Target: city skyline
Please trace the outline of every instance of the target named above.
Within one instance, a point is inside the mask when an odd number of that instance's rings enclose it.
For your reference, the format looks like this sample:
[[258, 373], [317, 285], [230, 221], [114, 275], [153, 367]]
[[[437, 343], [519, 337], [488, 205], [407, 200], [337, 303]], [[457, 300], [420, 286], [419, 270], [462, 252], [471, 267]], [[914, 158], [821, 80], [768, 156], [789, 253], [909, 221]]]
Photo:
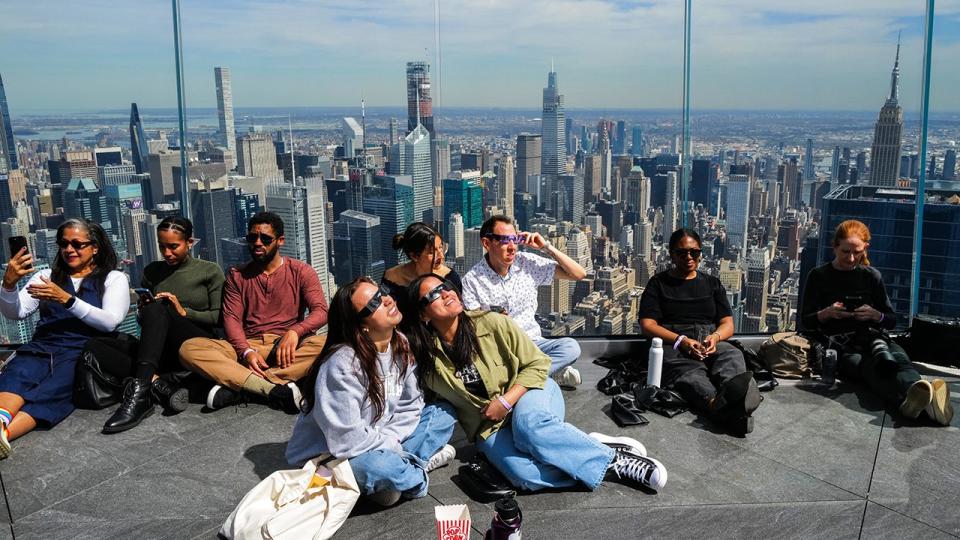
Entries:
[[[682, 8], [665, 0], [640, 3], [600, 0], [589, 2], [531, 2], [518, 6], [496, 1], [477, 6], [458, 1], [440, 3], [444, 57], [443, 106], [515, 107], [536, 108], [542, 73], [554, 58], [563, 77], [568, 108], [593, 107], [642, 109], [679, 107]], [[369, 105], [402, 105], [404, 83], [396, 77], [407, 61], [420, 59], [433, 64], [433, 2], [413, 1], [389, 3], [359, 2], [343, 5], [327, 2], [249, 3], [189, 5], [183, 10], [187, 106], [216, 106], [207, 82], [213, 66], [231, 66], [236, 107], [351, 105], [363, 94]], [[805, 2], [803, 8], [771, 8], [755, 0], [739, 0], [719, 6], [693, 6], [692, 107], [709, 109], [872, 110], [886, 97], [878, 92], [889, 64], [889, 48], [900, 28], [904, 31], [902, 105], [909, 112], [919, 105], [920, 34], [923, 10], [890, 0], [863, 6], [834, 5], [825, 1]], [[7, 92], [14, 111], [61, 108], [67, 102], [81, 109], [115, 108], [134, 100], [144, 108], [171, 106], [175, 101], [169, 6], [162, 4], [108, 6], [116, 23], [94, 27], [77, 23], [70, 4], [54, 13], [42, 6], [26, 5], [6, 9], [2, 41], [30, 50], [30, 55], [11, 55], [6, 59]], [[943, 111], [960, 111], [960, 97], [949, 90], [960, 84], [960, 73], [949, 68], [949, 59], [960, 56], [960, 1], [940, 2], [935, 33], [931, 108]], [[73, 80], [69, 99], [49, 80], [53, 73]], [[82, 7], [85, 14], [98, 9], [96, 1]]]

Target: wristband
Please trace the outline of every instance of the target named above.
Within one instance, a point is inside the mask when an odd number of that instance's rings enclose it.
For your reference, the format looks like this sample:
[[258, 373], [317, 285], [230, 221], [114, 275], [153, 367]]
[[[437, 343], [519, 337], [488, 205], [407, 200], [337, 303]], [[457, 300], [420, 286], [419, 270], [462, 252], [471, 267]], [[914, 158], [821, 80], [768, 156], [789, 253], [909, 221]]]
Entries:
[[508, 412], [512, 411], [512, 407], [506, 399], [501, 395], [502, 396], [497, 396], [498, 401], [499, 401]]
[[884, 313], [881, 312], [880, 315], [880, 320], [879, 318], [878, 323], [882, 323], [884, 319]]
[[73, 307], [77, 300], [76, 296], [70, 296], [70, 297], [63, 305], [64, 308], [69, 310]]
[[246, 348], [248, 349], [244, 350], [241, 356], [241, 359], [245, 360], [246, 356], [251, 352], [255, 352], [255, 349], [253, 348]]
[[687, 339], [685, 335], [679, 335], [674, 344], [673, 347], [674, 350], [677, 350], [684, 339]]

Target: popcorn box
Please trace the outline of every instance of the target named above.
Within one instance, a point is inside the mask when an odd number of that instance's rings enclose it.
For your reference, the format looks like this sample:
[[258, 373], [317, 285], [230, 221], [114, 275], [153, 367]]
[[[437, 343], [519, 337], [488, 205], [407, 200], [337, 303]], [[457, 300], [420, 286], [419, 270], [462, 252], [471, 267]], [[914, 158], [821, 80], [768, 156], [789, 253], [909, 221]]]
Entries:
[[471, 518], [469, 508], [465, 505], [448, 505], [446, 506], [435, 506], [435, 512], [438, 540], [469, 540], [471, 528]]

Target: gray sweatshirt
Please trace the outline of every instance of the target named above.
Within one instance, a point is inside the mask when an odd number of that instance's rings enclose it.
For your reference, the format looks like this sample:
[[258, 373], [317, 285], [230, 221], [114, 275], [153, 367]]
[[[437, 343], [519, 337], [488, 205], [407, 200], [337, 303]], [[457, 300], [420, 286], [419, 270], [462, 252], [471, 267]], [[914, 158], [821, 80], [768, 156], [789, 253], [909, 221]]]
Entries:
[[384, 449], [401, 452], [401, 443], [412, 434], [417, 426], [424, 403], [422, 391], [418, 388], [414, 365], [408, 366], [403, 380], [392, 360], [392, 348], [378, 355], [379, 372], [384, 375], [384, 412], [375, 422], [372, 408], [366, 397], [366, 384], [353, 349], [345, 345], [331, 355], [320, 367], [315, 388], [315, 403], [311, 411], [298, 417], [286, 451], [286, 458], [291, 465], [300, 466], [308, 460], [328, 452], [337, 458], [351, 458], [373, 450]]

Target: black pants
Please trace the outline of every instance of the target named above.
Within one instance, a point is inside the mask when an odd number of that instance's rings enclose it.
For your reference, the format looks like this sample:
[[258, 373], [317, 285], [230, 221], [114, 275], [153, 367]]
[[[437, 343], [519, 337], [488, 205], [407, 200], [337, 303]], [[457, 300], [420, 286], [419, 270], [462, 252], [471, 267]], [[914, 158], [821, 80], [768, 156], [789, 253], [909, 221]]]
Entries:
[[721, 385], [733, 377], [746, 371], [745, 361], [741, 352], [725, 341], [717, 344], [717, 351], [701, 361], [684, 355], [670, 347], [664, 347], [663, 377], [665, 381], [689, 403], [691, 408], [704, 410]]
[[888, 404], [899, 405], [903, 400], [909, 387], [922, 378], [912, 364], [904, 349], [894, 342], [888, 342], [889, 349], [896, 362], [892, 363], [888, 361], [875, 359], [871, 354], [868, 345], [850, 343], [840, 353], [838, 364], [838, 370], [842, 379], [862, 382]]
[[175, 309], [166, 302], [152, 302], [141, 307], [139, 311], [141, 330], [140, 342], [128, 336], [94, 338], [86, 345], [97, 357], [103, 369], [119, 377], [133, 376], [144, 379], [150, 379], [154, 374], [186, 370], [179, 361], [179, 348], [186, 340], [197, 337], [214, 338], [213, 333], [177, 313]]

